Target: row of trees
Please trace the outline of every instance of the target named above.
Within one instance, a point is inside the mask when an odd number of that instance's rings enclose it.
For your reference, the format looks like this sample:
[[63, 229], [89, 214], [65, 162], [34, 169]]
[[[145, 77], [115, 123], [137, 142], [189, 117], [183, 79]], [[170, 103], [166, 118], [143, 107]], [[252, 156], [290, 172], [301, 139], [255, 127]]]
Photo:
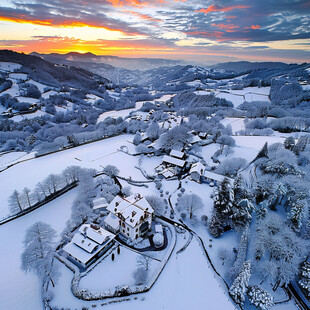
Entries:
[[16, 214], [26, 209], [31, 207], [36, 204], [45, 200], [54, 195], [60, 190], [73, 183], [79, 181], [83, 173], [83, 169], [78, 166], [70, 166], [65, 169], [60, 175], [51, 174], [42, 181], [38, 183], [34, 189], [32, 190], [26, 187], [20, 192], [15, 190], [9, 198], [9, 209], [11, 214]]

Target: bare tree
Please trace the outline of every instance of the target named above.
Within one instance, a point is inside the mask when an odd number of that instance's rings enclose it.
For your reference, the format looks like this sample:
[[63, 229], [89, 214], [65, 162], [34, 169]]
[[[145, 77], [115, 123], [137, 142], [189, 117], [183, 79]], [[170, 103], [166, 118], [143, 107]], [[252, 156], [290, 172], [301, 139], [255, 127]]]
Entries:
[[192, 219], [195, 212], [199, 209], [203, 208], [203, 203], [200, 197], [194, 194], [186, 194], [188, 195], [183, 195], [180, 199], [178, 205], [178, 209], [181, 211], [187, 211], [189, 214], [190, 219]]
[[152, 258], [147, 256], [141, 255], [137, 258], [137, 266], [141, 267], [142, 269], [142, 267], [147, 271], [149, 270], [152, 260]]
[[13, 193], [9, 198], [9, 205], [10, 211], [14, 214], [18, 213], [19, 212], [23, 211], [23, 207], [20, 195], [18, 191], [16, 190], [15, 189]]
[[26, 186], [23, 190], [24, 197], [26, 200], [29, 208], [30, 207], [31, 207], [30, 192], [30, 188], [29, 190]]
[[45, 285], [47, 285], [50, 280], [54, 287], [54, 283], [52, 277], [56, 277], [58, 273], [56, 267], [54, 263], [54, 250], [55, 248], [54, 239], [56, 236], [56, 231], [49, 225], [42, 222], [38, 222], [27, 228], [24, 243], [25, 249], [21, 256], [22, 264], [21, 266], [23, 270], [27, 272], [29, 271], [33, 272], [38, 275]]

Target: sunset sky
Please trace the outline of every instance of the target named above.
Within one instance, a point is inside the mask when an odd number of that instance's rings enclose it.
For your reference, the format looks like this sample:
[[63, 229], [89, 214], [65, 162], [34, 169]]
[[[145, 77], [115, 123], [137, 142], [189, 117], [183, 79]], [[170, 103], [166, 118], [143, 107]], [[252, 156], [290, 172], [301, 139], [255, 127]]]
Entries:
[[58, 52], [65, 53], [72, 51], [94, 53], [98, 55], [112, 55], [128, 57], [151, 57], [189, 60], [207, 63], [242, 60], [261, 61], [310, 62], [310, 0], [257, 0], [247, 1], [225, 0], [210, 1], [206, 0], [157, 0], [151, 1], [129, 0], [0, 0], [0, 49], [10, 49], [21, 52], [29, 53], [33, 51], [44, 53]]

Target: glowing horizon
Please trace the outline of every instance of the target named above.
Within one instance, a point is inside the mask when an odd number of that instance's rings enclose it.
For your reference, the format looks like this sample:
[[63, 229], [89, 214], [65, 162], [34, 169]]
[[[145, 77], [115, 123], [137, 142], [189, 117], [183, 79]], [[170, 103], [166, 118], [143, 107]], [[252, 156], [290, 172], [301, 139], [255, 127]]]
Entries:
[[151, 1], [129, 0], [96, 0], [92, 1], [52, 0], [26, 0], [22, 3], [5, 0], [4, 5], [0, 6], [0, 49], [9, 49], [19, 52], [57, 53], [64, 54], [69, 52], [92, 53], [98, 55], [110, 55], [135, 58], [139, 57], [179, 59], [208, 62], [236, 61], [240, 60], [263, 61], [310, 62], [309, 47], [310, 43], [309, 22], [310, 5], [302, 1], [292, 4], [269, 4], [268, 11], [263, 1], [241, 2], [237, 4], [233, 0], [209, 1], [196, 1], [194, 5], [189, 1], [163, 0]]

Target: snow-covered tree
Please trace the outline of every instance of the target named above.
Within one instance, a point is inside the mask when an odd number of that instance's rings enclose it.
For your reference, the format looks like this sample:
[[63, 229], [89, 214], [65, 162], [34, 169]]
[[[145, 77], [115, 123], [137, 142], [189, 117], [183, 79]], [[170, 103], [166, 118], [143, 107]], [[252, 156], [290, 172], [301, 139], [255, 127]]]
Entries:
[[255, 259], [253, 262], [261, 272], [265, 279], [268, 278], [274, 283], [274, 290], [280, 285], [286, 285], [295, 278], [299, 271], [298, 267], [302, 261], [304, 261], [307, 252], [307, 248], [304, 240], [297, 236], [282, 218], [281, 216], [273, 212], [268, 214], [268, 215], [257, 223], [256, 233], [255, 237], [254, 254]]
[[214, 207], [219, 214], [222, 215], [226, 215], [228, 216], [232, 214], [232, 210], [234, 199], [234, 192], [231, 185], [229, 180], [225, 177], [215, 194], [214, 199]]
[[21, 256], [22, 264], [21, 266], [23, 270], [27, 272], [30, 271], [35, 273], [46, 285], [50, 280], [54, 286], [53, 280], [58, 274], [56, 266], [54, 263], [54, 255], [55, 245], [54, 240], [56, 236], [55, 230], [49, 225], [45, 223], [41, 222], [37, 222], [29, 227], [26, 231], [24, 242], [24, 247], [25, 249]]
[[306, 261], [307, 262], [304, 262], [301, 268], [301, 273], [299, 283], [302, 288], [307, 291], [309, 297], [310, 295], [310, 263]]
[[235, 203], [237, 203], [241, 200], [244, 199], [248, 199], [252, 196], [248, 189], [242, 176], [240, 175], [242, 174], [238, 174], [235, 179], [234, 182], [233, 186]]
[[256, 307], [259, 309], [263, 310], [267, 310], [271, 308], [274, 304], [274, 301], [272, 296], [266, 291], [259, 286], [255, 285], [249, 287], [247, 294], [251, 303]]
[[164, 200], [164, 199], [161, 198], [157, 196], [153, 195], [149, 195], [145, 197], [148, 202], [152, 208], [153, 208], [156, 215], [162, 215], [164, 213], [164, 209], [166, 204]]
[[238, 249], [237, 256], [233, 266], [230, 270], [230, 272], [229, 276], [234, 279], [238, 274], [243, 264], [246, 260], [247, 256], [248, 242], [249, 244], [250, 234], [247, 227], [242, 234]]
[[21, 200], [20, 193], [16, 190], [15, 189], [13, 193], [9, 198], [9, 208], [11, 213], [14, 214], [18, 213], [19, 212], [23, 211], [24, 207], [23, 202]]
[[141, 138], [142, 140], [141, 135], [140, 133], [136, 133], [133, 139], [133, 144], [136, 146], [140, 144], [141, 142]]
[[254, 209], [254, 207], [252, 203], [247, 199], [242, 199], [238, 204], [233, 206], [232, 209], [232, 214], [231, 216], [232, 224], [236, 230], [239, 230], [251, 221], [252, 217], [251, 213]]
[[160, 134], [160, 130], [159, 126], [157, 122], [152, 122], [147, 129], [146, 132], [147, 135], [152, 141], [158, 138]]
[[237, 277], [234, 281], [232, 285], [229, 290], [230, 295], [235, 302], [240, 305], [243, 305], [245, 300], [245, 294], [247, 290], [248, 286], [248, 283], [251, 276], [251, 261], [249, 260], [245, 262], [244, 263]]
[[108, 165], [103, 168], [103, 173], [111, 177], [113, 177], [118, 176], [119, 172], [119, 169], [116, 167], [112, 165]]
[[23, 196], [25, 200], [28, 207], [31, 207], [31, 203], [30, 192], [30, 188], [29, 190], [26, 186], [23, 190]]
[[136, 263], [138, 267], [142, 267], [147, 271], [149, 270], [152, 260], [152, 258], [148, 256], [144, 255], [139, 255], [139, 257], [137, 259]]
[[295, 139], [291, 136], [289, 137], [287, 137], [284, 141], [283, 143], [285, 148], [289, 150], [292, 150], [295, 145]]
[[148, 271], [146, 271], [146, 269], [142, 267], [138, 267], [132, 274], [132, 275], [137, 285], [141, 285], [145, 283], [147, 281], [148, 275]]
[[184, 194], [180, 199], [177, 207], [179, 211], [187, 212], [189, 215], [190, 219], [192, 219], [196, 212], [198, 210], [203, 208], [203, 203], [200, 197], [195, 194]]

